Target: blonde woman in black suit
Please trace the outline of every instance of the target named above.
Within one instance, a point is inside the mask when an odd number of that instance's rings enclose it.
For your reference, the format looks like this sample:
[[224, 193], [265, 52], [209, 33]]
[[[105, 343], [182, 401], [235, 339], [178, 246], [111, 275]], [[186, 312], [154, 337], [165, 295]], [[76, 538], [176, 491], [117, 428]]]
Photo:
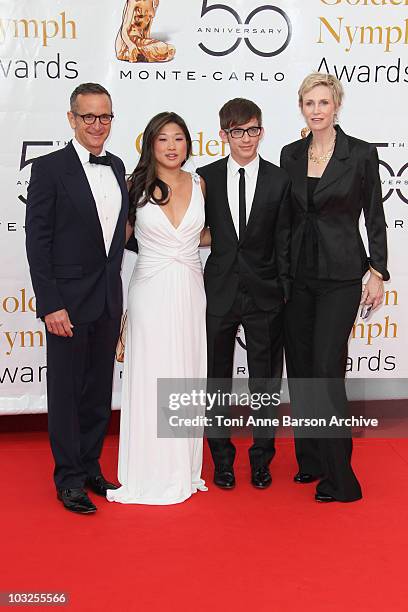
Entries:
[[[293, 279], [292, 295], [286, 309], [285, 334], [286, 361], [290, 385], [292, 410], [298, 415], [316, 409], [329, 418], [333, 415], [342, 417], [348, 415], [344, 379], [348, 340], [360, 303], [365, 311], [376, 308], [383, 300], [383, 281], [389, 279], [387, 268], [386, 226], [383, 209], [376, 146], [345, 134], [336, 123], [343, 96], [343, 87], [335, 76], [313, 72], [304, 79], [299, 90], [299, 105], [310, 132], [308, 137], [285, 146], [281, 153], [281, 165], [292, 179], [291, 198], [292, 231], [291, 250], [291, 275]], [[354, 501], [362, 497], [361, 488], [351, 466], [352, 443], [350, 430], [344, 428], [334, 437], [318, 436], [314, 438], [294, 437], [299, 470], [294, 479], [297, 483], [307, 483], [319, 480], [315, 497], [319, 502]], [[359, 218], [363, 210], [370, 252], [367, 256], [359, 231]], [[370, 270], [369, 278], [362, 293], [362, 277]], [[308, 386], [304, 379], [318, 381]], [[313, 391], [313, 398], [307, 395], [308, 389]]]

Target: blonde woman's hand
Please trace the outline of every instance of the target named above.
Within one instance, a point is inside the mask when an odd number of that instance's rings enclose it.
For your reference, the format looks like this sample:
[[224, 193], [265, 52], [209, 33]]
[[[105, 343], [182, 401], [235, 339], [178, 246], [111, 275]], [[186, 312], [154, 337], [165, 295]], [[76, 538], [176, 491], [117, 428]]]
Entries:
[[368, 280], [363, 289], [361, 304], [372, 305], [372, 309], [376, 308], [382, 303], [384, 295], [384, 284], [382, 279], [375, 274], [371, 272]]

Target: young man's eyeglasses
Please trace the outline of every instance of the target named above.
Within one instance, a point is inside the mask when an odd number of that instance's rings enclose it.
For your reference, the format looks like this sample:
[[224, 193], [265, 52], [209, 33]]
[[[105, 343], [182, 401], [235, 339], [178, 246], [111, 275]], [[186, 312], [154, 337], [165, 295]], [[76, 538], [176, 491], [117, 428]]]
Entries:
[[228, 128], [223, 130], [233, 138], [242, 138], [246, 132], [250, 137], [257, 137], [260, 135], [262, 128], [261, 126], [252, 126], [246, 129], [242, 128]]
[[76, 112], [73, 112], [74, 115], [77, 116], [81, 117], [85, 124], [90, 125], [94, 124], [97, 119], [99, 119], [100, 123], [104, 125], [106, 125], [110, 124], [115, 115], [111, 114], [104, 114], [100, 115], [88, 114], [80, 114]]

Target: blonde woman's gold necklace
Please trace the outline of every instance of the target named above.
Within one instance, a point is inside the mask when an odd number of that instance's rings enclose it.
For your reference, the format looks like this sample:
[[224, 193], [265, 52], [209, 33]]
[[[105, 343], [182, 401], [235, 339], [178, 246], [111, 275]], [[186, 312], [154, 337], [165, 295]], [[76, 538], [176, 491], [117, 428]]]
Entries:
[[337, 138], [334, 138], [330, 147], [328, 151], [319, 156], [315, 155], [313, 151], [313, 141], [311, 144], [309, 148], [309, 160], [313, 162], [314, 163], [318, 164], [326, 162], [330, 159], [333, 153], [335, 145], [336, 139]]

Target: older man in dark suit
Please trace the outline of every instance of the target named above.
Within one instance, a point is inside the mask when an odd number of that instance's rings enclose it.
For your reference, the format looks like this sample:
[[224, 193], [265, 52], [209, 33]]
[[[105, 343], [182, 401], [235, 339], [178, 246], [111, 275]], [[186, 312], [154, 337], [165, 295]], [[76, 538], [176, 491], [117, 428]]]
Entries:
[[103, 149], [109, 135], [113, 116], [111, 98], [107, 90], [98, 84], [86, 83], [77, 87], [71, 96], [68, 118], [75, 137], [66, 147], [34, 161], [28, 193], [26, 220], [26, 244], [31, 276], [37, 302], [37, 315], [45, 321], [47, 342], [47, 382], [49, 435], [55, 463], [54, 476], [58, 497], [66, 508], [77, 513], [94, 513], [97, 509], [85, 491], [85, 485], [99, 495], [105, 495], [108, 488], [117, 488], [103, 477], [99, 463], [104, 438], [110, 417], [114, 354], [119, 330], [122, 307], [122, 289], [120, 273], [125, 240], [125, 228], [128, 211], [128, 198], [123, 161]]

